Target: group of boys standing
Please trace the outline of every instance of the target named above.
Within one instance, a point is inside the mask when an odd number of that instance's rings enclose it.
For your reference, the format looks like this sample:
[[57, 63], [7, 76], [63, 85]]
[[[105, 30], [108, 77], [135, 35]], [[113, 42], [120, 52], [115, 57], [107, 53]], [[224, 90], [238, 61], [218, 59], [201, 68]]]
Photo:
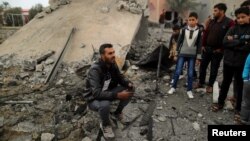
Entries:
[[[176, 26], [173, 28], [174, 34], [170, 41], [170, 45], [174, 46], [172, 41], [176, 41], [176, 53], [171, 53], [170, 57], [177, 58], [176, 67], [173, 77], [173, 81], [168, 94], [173, 94], [176, 92], [177, 84], [185, 62], [187, 62], [187, 73], [188, 77], [187, 82], [187, 96], [190, 98], [194, 98], [192, 91], [193, 88], [204, 88], [206, 76], [206, 71], [210, 62], [210, 74], [208, 83], [206, 89], [206, 93], [213, 93], [213, 85], [216, 80], [221, 61], [224, 56], [223, 65], [223, 78], [219, 94], [218, 103], [211, 106], [211, 111], [216, 112], [222, 109], [227, 96], [230, 85], [234, 78], [235, 96], [236, 102], [234, 120], [241, 123], [249, 124], [250, 120], [250, 83], [249, 79], [250, 65], [250, 55], [248, 59], [247, 58], [250, 52], [250, 25], [249, 27], [250, 19], [250, 1], [245, 1], [235, 12], [236, 19], [235, 21], [225, 16], [227, 8], [226, 4], [222, 3], [216, 4], [213, 8], [213, 19], [209, 18], [205, 23], [205, 30], [198, 27], [198, 16], [196, 12], [191, 12], [187, 20], [187, 25], [179, 30]], [[200, 60], [200, 65], [198, 82], [193, 85], [193, 81], [196, 59]], [[175, 37], [178, 36], [178, 39]]]

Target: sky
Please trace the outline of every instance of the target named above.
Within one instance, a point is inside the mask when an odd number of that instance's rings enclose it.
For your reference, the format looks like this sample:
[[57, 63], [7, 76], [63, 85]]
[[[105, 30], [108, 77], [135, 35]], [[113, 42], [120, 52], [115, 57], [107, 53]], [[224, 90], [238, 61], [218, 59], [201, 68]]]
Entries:
[[48, 6], [48, 1], [50, 0], [0, 0], [0, 4], [2, 4], [2, 2], [6, 2], [5, 1], [9, 3], [11, 7], [20, 7], [24, 9], [29, 9], [33, 6], [39, 3], [43, 5], [44, 7], [47, 6]]

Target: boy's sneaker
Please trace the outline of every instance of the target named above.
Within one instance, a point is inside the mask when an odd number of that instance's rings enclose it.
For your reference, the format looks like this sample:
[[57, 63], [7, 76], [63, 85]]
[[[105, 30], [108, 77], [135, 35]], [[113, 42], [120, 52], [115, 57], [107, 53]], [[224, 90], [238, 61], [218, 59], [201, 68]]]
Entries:
[[170, 88], [170, 91], [169, 89], [168, 94], [170, 94], [170, 95], [175, 93], [176, 91], [176, 89], [174, 88]]
[[111, 139], [115, 138], [115, 136], [111, 125], [105, 126], [103, 127], [101, 123], [100, 126], [100, 127], [103, 133], [104, 138], [107, 139]]
[[174, 79], [171, 79], [170, 85], [172, 85], [174, 83]]
[[193, 99], [194, 97], [192, 91], [187, 91], [187, 94], [190, 99]]
[[179, 78], [179, 80], [185, 77], [183, 76], [185, 75], [180, 75]]

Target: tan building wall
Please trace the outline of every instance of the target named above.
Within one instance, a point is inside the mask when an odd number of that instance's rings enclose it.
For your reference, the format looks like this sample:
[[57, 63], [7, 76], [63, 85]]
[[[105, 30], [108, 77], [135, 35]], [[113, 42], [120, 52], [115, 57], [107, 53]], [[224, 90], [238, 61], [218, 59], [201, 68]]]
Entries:
[[[226, 14], [228, 17], [235, 18], [233, 12], [234, 14], [234, 10], [238, 8], [242, 2], [246, 1], [244, 0], [195, 0], [198, 2], [202, 4], [202, 5], [197, 7], [195, 12], [197, 12], [199, 16], [199, 19], [201, 23], [210, 15], [212, 15], [213, 6], [218, 3], [226, 3], [228, 8]], [[149, 0], [149, 4], [150, 14], [149, 21], [158, 23], [159, 16], [163, 8], [164, 9], [169, 10], [168, 3], [167, 5], [166, 0]], [[181, 17], [184, 18], [188, 15], [188, 11], [187, 11], [185, 16]]]

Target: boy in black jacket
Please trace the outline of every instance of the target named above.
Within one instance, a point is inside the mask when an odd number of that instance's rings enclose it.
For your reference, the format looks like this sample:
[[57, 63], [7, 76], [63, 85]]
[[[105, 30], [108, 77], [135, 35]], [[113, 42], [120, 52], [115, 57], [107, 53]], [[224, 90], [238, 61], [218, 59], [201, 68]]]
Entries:
[[225, 99], [226, 99], [229, 88], [232, 81], [233, 76], [235, 80], [237, 85], [237, 100], [235, 110], [235, 121], [239, 121], [240, 116], [239, 113], [241, 109], [242, 95], [243, 83], [242, 74], [245, 62], [247, 56], [250, 52], [250, 48], [249, 41], [250, 39], [249, 10], [247, 7], [243, 7], [236, 10], [235, 14], [237, 18], [237, 22], [238, 24], [230, 29], [226, 35], [224, 39], [223, 43], [225, 47], [224, 54], [223, 79], [219, 96], [218, 100], [218, 104], [214, 104], [211, 109], [215, 112], [223, 108]]

